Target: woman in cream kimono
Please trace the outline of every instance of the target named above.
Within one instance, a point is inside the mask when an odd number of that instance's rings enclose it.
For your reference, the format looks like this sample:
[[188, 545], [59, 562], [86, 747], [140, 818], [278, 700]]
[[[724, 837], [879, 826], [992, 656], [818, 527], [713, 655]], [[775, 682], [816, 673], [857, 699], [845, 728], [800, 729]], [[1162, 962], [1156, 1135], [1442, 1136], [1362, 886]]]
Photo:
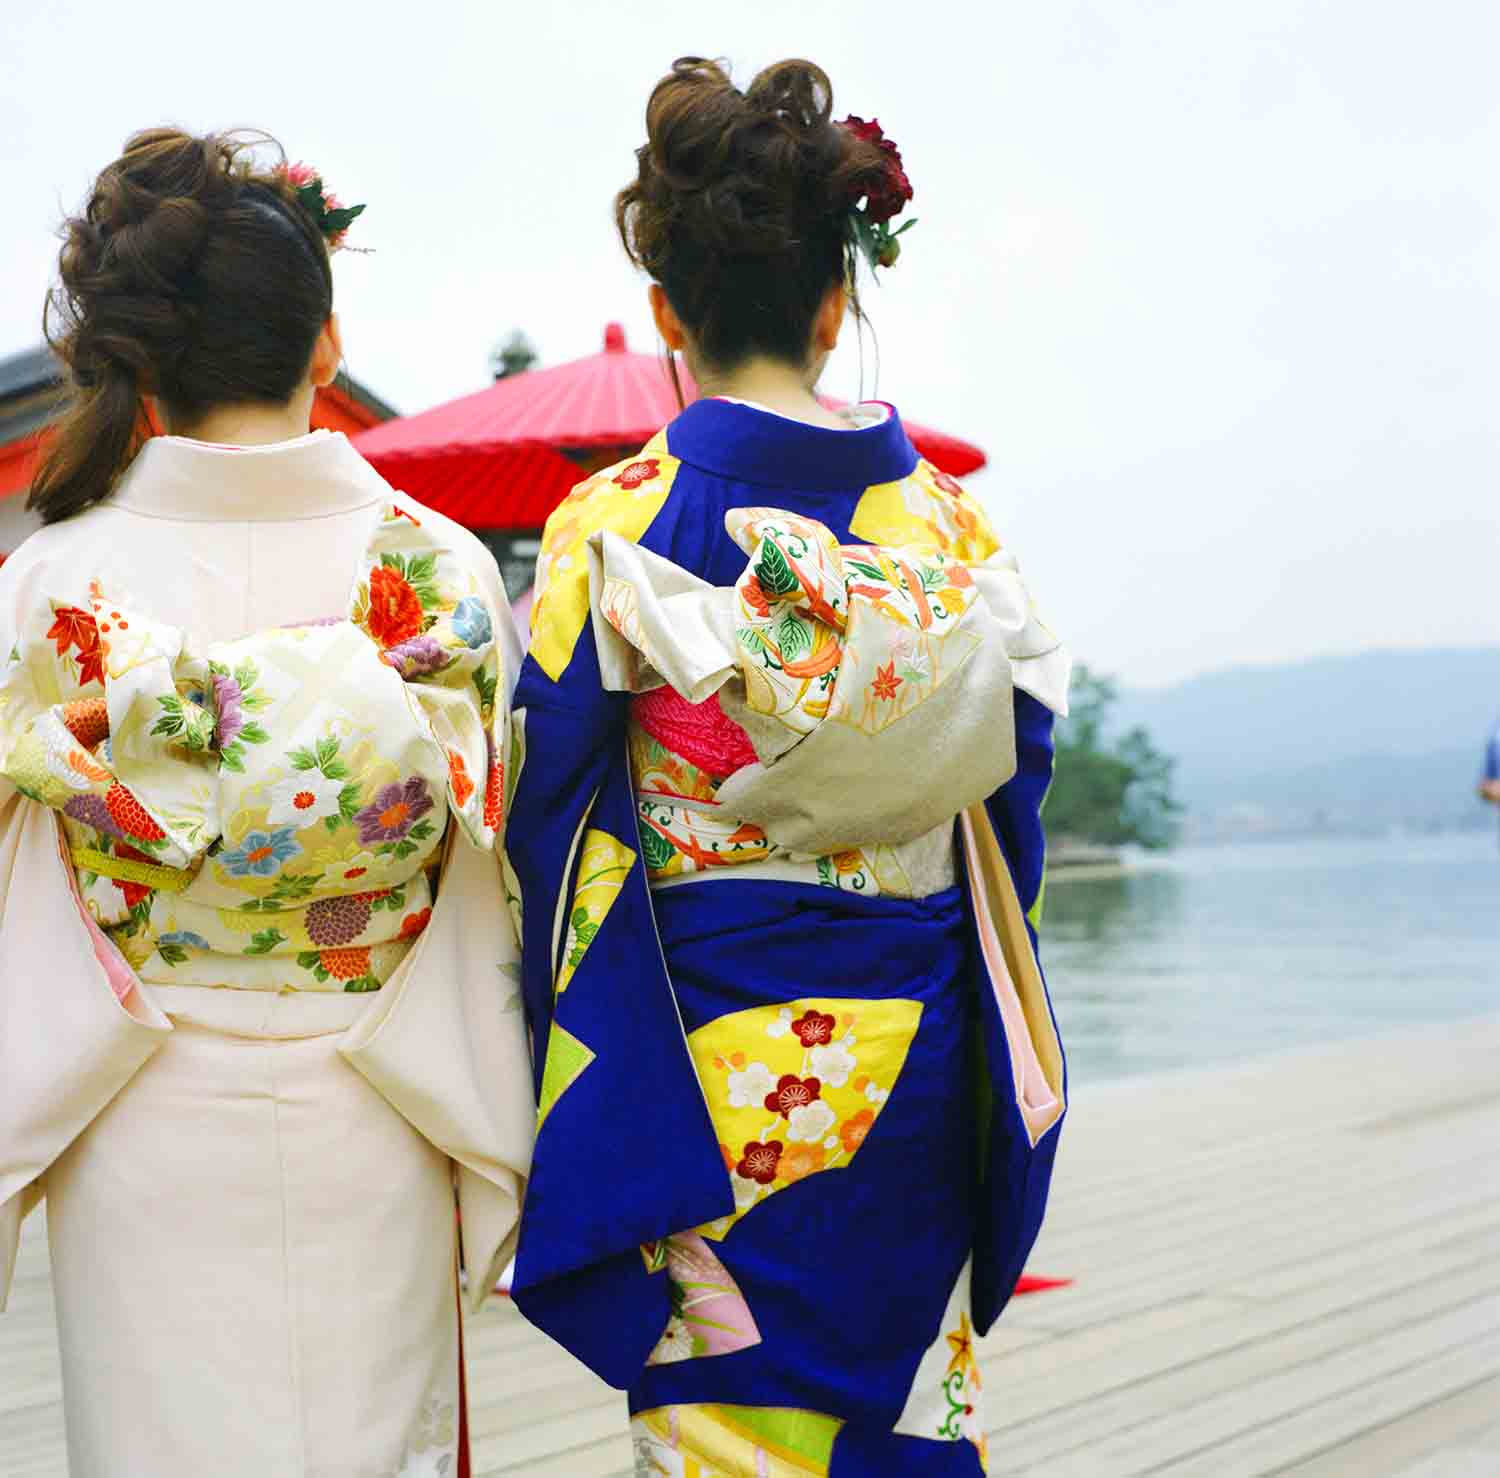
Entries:
[[[260, 171], [240, 140], [140, 134], [100, 177], [62, 252], [59, 346], [78, 391], [32, 494], [47, 523], [0, 571], [0, 1116], [0, 1294], [10, 1278], [21, 1220], [45, 1195], [62, 1349], [70, 1463], [73, 1477], [391, 1478], [458, 1472], [461, 1462], [456, 1197], [471, 1291], [481, 1298], [508, 1256], [531, 1144], [530, 1076], [516, 986], [517, 952], [496, 853], [503, 820], [514, 637], [494, 562], [469, 533], [387, 487], [341, 435], [306, 432], [314, 388], [331, 380], [340, 357], [328, 255], [351, 219], [307, 169]], [[146, 396], [173, 434], [135, 445]]]
[[637, 177], [618, 198], [621, 234], [648, 271], [658, 327], [705, 392], [639, 452], [577, 487], [545, 529], [530, 644], [514, 700], [527, 747], [512, 814], [524, 910], [523, 977], [539, 1072], [538, 1136], [513, 1286], [518, 1308], [628, 1395], [640, 1478], [977, 1478], [987, 1448], [975, 1344], [1009, 1299], [1043, 1216], [1066, 1095], [1060, 1047], [1034, 951], [1044, 849], [1038, 809], [1051, 772], [1052, 714], [1065, 710], [1069, 659], [1034, 612], [1015, 563], [961, 487], [918, 457], [891, 406], [832, 414], [812, 392], [840, 326], [857, 243], [888, 260], [906, 176], [859, 122], [832, 123], [827, 76], [806, 61], [771, 66], [742, 94], [715, 64], [684, 58], [652, 93]]

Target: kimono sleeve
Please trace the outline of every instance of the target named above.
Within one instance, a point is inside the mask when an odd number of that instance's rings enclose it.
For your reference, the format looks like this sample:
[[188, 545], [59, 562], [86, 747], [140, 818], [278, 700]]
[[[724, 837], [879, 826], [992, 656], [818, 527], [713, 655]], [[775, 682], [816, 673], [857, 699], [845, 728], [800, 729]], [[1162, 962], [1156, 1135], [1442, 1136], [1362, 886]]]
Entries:
[[[587, 620], [586, 572], [580, 560], [574, 575], [556, 575], [535, 609], [531, 646], [516, 690], [513, 718], [525, 751], [507, 826], [507, 852], [521, 894], [523, 983], [537, 1083], [537, 1138], [511, 1296], [524, 1314], [611, 1384], [624, 1388], [635, 1379], [668, 1322], [671, 1302], [665, 1275], [650, 1265], [642, 1247], [732, 1211], [734, 1201], [660, 949], [636, 827], [636, 809], [626, 750], [627, 697], [603, 689], [594, 635]], [[576, 503], [565, 504], [553, 520], [580, 520]], [[544, 537], [544, 558], [560, 537], [555, 523]], [[585, 588], [559, 591], [558, 581], [584, 580]]]
[[[49, 806], [23, 793], [33, 778], [28, 774], [21, 783], [0, 781], [0, 1310], [5, 1306], [22, 1219], [41, 1199], [44, 1173], [152, 1055], [172, 1029], [166, 1017], [138, 991], [128, 965], [83, 908], [63, 853], [57, 822]], [[29, 631], [49, 632], [58, 614], [46, 595], [56, 572], [17, 555], [0, 575], [0, 655], [9, 669], [20, 665], [20, 646]], [[11, 752], [17, 729], [36, 715], [36, 701], [50, 703], [59, 694], [12, 681], [0, 687], [0, 749]]]
[[[981, 994], [976, 1046], [981, 1056], [979, 1080], [981, 1164], [972, 1293], [976, 1329], [985, 1333], [1005, 1308], [1040, 1231], [1048, 1199], [1063, 1112], [1034, 1141], [1022, 1110], [1006, 1035], [1008, 1029], [991, 991]], [[1054, 1045], [1060, 1042], [1040, 963], [1037, 932], [1044, 882], [1045, 842], [1041, 811], [1053, 770], [1053, 712], [1018, 686], [1014, 694], [1017, 772], [983, 805], [1024, 917], [1023, 927], [1041, 988], [1040, 1002]], [[1059, 1099], [1064, 1106], [1067, 1100], [1066, 1068], [1058, 1045]], [[976, 878], [970, 876], [970, 893], [977, 913], [983, 907]]]
[[[1040, 960], [1038, 934], [1044, 890], [1046, 846], [1042, 809], [1054, 774], [1054, 715], [1066, 713], [1070, 663], [1065, 651], [1038, 618], [1030, 593], [1022, 586], [1013, 604], [1021, 619], [1013, 646], [1015, 770], [986, 800], [982, 812], [1001, 854], [1019, 914], [1011, 931], [1016, 947], [1030, 952], [1019, 971], [1034, 980], [1037, 996], [1028, 1055], [1055, 1053], [1056, 1116], [1039, 1135], [1029, 1126], [1006, 1037], [1007, 1027], [992, 991], [982, 993], [976, 1045], [980, 1051], [980, 1141], [982, 1149], [972, 1293], [976, 1328], [986, 1332], [1007, 1304], [1038, 1235], [1044, 1216], [1067, 1097], [1066, 1066]], [[975, 572], [982, 587], [998, 570], [1007, 584], [1019, 585], [1015, 563], [1000, 547], [981, 512], [978, 533], [995, 551]], [[983, 930], [980, 880], [970, 873], [969, 886], [976, 913], [976, 929]]]

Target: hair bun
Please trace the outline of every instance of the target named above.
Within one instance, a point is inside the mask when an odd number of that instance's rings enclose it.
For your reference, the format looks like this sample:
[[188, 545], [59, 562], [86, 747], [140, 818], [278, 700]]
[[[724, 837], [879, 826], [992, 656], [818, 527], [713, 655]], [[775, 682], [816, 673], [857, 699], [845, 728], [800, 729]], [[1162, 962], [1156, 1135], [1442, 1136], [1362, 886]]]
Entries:
[[816, 64], [806, 60], [789, 59], [770, 66], [757, 75], [744, 97], [747, 107], [785, 122], [802, 131], [811, 131], [829, 123], [832, 113], [832, 86], [826, 72]]
[[647, 142], [637, 150], [637, 177], [616, 198], [616, 224], [629, 257], [662, 284], [681, 319], [694, 330], [704, 355], [723, 365], [757, 352], [796, 362], [806, 357], [813, 315], [831, 286], [847, 277], [851, 206], [885, 175], [880, 148], [832, 122], [833, 90], [826, 72], [810, 60], [789, 59], [765, 68], [742, 94], [720, 62], [685, 56], [656, 85], [646, 106]]
[[65, 223], [57, 286], [49, 295], [43, 324], [50, 345], [70, 370], [77, 391], [32, 487], [31, 502], [50, 522], [104, 496], [133, 453], [141, 429], [141, 396], [154, 395], [184, 418], [221, 404], [249, 402], [286, 403], [305, 374], [317, 335], [332, 308], [332, 281], [326, 244], [283, 172], [257, 164], [256, 151], [267, 144], [282, 164], [285, 154], [265, 134], [237, 133], [194, 136], [175, 129], [151, 129], [130, 137], [122, 155], [98, 174], [84, 209]]

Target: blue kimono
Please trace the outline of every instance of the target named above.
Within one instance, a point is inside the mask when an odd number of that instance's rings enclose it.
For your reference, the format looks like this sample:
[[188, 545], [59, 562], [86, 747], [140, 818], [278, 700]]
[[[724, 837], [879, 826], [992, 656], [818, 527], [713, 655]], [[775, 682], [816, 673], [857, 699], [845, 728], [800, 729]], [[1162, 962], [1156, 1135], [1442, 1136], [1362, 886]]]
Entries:
[[[999, 549], [983, 515], [952, 480], [918, 459], [896, 415], [847, 432], [810, 426], [739, 402], [695, 402], [633, 459], [581, 483], [547, 523], [529, 649], [514, 700], [526, 751], [507, 832], [523, 910], [523, 979], [539, 1088], [538, 1135], [512, 1294], [525, 1315], [629, 1397], [641, 1472], [817, 1473], [849, 1478], [977, 1475], [985, 1457], [973, 1337], [989, 1329], [1010, 1296], [1042, 1221], [1065, 1096], [1060, 1053], [1040, 976], [1026, 1017], [1057, 1102], [1044, 1118], [1028, 1120], [1018, 1099], [1016, 1026], [999, 1008], [1001, 962], [975, 859], [997, 858], [988, 884], [1016, 900], [1014, 974], [1032, 973], [1044, 850], [1040, 811], [1052, 768], [1052, 711], [1019, 685], [1014, 692], [1015, 775], [967, 815], [914, 846], [793, 855], [760, 827], [715, 816], [716, 787], [755, 756], [717, 702], [690, 705], [668, 688], [641, 698], [604, 687], [587, 542], [603, 529], [717, 587], [746, 585], [746, 553], [726, 532], [726, 514], [753, 506], [816, 521], [843, 544], [931, 550], [977, 567]], [[943, 786], [942, 773], [868, 776], [870, 785]], [[750, 599], [773, 602], [782, 567], [762, 564]], [[884, 694], [903, 680], [893, 664], [875, 683]], [[1007, 736], [1011, 714], [988, 717]]]

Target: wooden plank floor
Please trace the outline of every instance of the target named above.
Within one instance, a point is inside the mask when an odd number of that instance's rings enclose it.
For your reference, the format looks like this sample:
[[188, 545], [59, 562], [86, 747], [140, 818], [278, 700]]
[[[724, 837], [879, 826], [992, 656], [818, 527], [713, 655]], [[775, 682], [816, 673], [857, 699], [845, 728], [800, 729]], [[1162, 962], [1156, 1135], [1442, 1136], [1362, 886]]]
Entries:
[[[1314, 1478], [1496, 1478], [1500, 1458], [1500, 1017], [1304, 1051], [1234, 1069], [1174, 1074], [1078, 1090], [1063, 1143], [1051, 1216], [1031, 1268], [1076, 1278], [1075, 1286], [1018, 1300], [983, 1347], [993, 1474], [1093, 1478], [1138, 1474]], [[499, 1302], [468, 1326], [475, 1472], [488, 1478], [614, 1478], [632, 1470], [621, 1400]], [[60, 1478], [65, 1472], [50, 1298], [38, 1217], [25, 1238], [12, 1312], [0, 1319], [0, 1471], [8, 1478]]]

